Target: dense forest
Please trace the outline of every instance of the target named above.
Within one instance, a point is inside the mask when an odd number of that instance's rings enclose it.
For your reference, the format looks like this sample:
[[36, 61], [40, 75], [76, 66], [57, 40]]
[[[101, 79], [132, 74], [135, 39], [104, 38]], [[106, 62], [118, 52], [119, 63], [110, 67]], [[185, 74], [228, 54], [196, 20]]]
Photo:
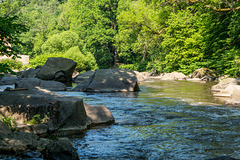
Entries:
[[[239, 69], [240, 63], [240, 0], [23, 0], [0, 0], [0, 40], [1, 44], [0, 49], [0, 54], [25, 54], [30, 55], [32, 68], [38, 65], [43, 65], [47, 58], [55, 56], [70, 58], [78, 62], [77, 70], [80, 72], [92, 69], [118, 67], [141, 71], [149, 71], [156, 68], [159, 73], [166, 72], [179, 71], [188, 74], [199, 68], [209, 68], [215, 71], [220, 75], [226, 74], [235, 77], [239, 77], [240, 73]], [[11, 45], [11, 53], [9, 53], [4, 45], [4, 36]]]

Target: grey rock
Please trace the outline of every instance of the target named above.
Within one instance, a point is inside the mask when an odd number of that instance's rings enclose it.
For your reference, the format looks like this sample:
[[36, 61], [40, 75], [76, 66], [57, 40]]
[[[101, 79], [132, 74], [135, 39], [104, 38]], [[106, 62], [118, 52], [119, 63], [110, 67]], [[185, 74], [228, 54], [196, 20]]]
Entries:
[[16, 83], [16, 88], [23, 88], [32, 89], [37, 86], [42, 87], [40, 88], [48, 89], [54, 91], [64, 91], [66, 90], [66, 86], [63, 83], [55, 81], [49, 81], [41, 80], [37, 78], [23, 78], [23, 79], [17, 82]]
[[0, 120], [0, 134], [6, 133], [7, 134], [12, 132], [10, 128], [4, 123]]
[[79, 159], [78, 155], [71, 142], [68, 138], [61, 138], [56, 141], [53, 141], [48, 144], [43, 152], [44, 154], [44, 158], [50, 160], [79, 160]]
[[[46, 92], [41, 90], [28, 90], [26, 91], [12, 91], [4, 92], [0, 93], [0, 113], [6, 117], [10, 116], [14, 117], [19, 126], [24, 124], [23, 122], [29, 121], [34, 115], [39, 114], [42, 120], [46, 114], [50, 113], [49, 118], [49, 122], [47, 123], [48, 127], [46, 130], [44, 127], [40, 128], [35, 128], [37, 133], [45, 134], [47, 133], [41, 133], [47, 131], [51, 134], [62, 135], [74, 134], [74, 132], [78, 132], [83, 130], [87, 128], [88, 121], [82, 98], [74, 97], [66, 97], [54, 94], [50, 92]], [[29, 130], [33, 133], [35, 132], [33, 126], [25, 132], [28, 132]]]
[[137, 77], [138, 82], [140, 82], [146, 80], [151, 79], [151, 75], [150, 77], [148, 72], [142, 72], [134, 71]]
[[20, 78], [13, 76], [9, 77], [4, 77], [1, 79], [1, 83], [5, 85], [10, 85], [14, 84], [18, 81], [19, 81]]
[[38, 137], [36, 135], [27, 133], [13, 132], [14, 133], [6, 134], [0, 134], [0, 153], [5, 154], [16, 154], [20, 152], [22, 152], [28, 150], [36, 150], [38, 145], [37, 141]]
[[78, 84], [73, 90], [76, 91], [82, 91], [86, 90], [86, 89], [92, 81], [95, 73], [96, 72], [91, 70], [80, 74], [74, 78], [74, 82]]
[[54, 80], [63, 82], [72, 81], [72, 75], [75, 68], [77, 64], [77, 63], [70, 59], [58, 57], [54, 57], [48, 59], [45, 64], [40, 70], [37, 74], [37, 78], [44, 80]]
[[165, 73], [160, 75], [160, 79], [163, 80], [185, 80], [186, 79], [186, 75], [185, 75], [182, 73], [174, 71], [175, 72], [169, 73]]
[[100, 70], [96, 70], [92, 81], [85, 91], [90, 92], [122, 92], [127, 91], [129, 92], [138, 91], [140, 90], [138, 85], [137, 80], [136, 74], [132, 71], [127, 69], [98, 69]]
[[93, 106], [86, 104], [84, 104], [85, 109], [88, 117], [90, 118], [91, 122], [91, 124], [95, 124], [93, 125], [100, 124], [109, 124], [114, 122], [114, 118], [113, 116], [106, 106], [102, 105], [98, 106]]
[[24, 78], [35, 78], [37, 73], [41, 70], [40, 69], [36, 69], [30, 68], [25, 70], [21, 73], [21, 77]]
[[20, 80], [21, 81], [16, 82], [16, 88], [25, 88], [30, 89], [36, 87], [34, 86], [39, 86], [40, 84], [40, 82], [41, 80], [37, 78], [24, 78]]
[[54, 81], [49, 81], [41, 80], [40, 83], [39, 87], [54, 91], [66, 91], [66, 85], [60, 82]]

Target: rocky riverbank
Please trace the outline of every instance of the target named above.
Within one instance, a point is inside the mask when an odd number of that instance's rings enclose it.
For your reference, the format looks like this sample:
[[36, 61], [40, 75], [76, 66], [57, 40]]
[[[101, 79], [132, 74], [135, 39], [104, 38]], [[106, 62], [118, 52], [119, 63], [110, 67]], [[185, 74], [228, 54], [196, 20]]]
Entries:
[[7, 118], [12, 117], [16, 124], [15, 132], [12, 132], [5, 124], [1, 123], [1, 127], [0, 132], [2, 132], [0, 139], [0, 154], [16, 154], [23, 157], [20, 153], [30, 151], [39, 152], [39, 156], [47, 157], [46, 160], [50, 157], [57, 157], [58, 154], [69, 156], [74, 159], [77, 159], [75, 151], [70, 142], [67, 138], [55, 140], [49, 140], [42, 137], [59, 137], [75, 134], [82, 132], [92, 125], [105, 124], [113, 124], [114, 119], [110, 111], [104, 106], [91, 106], [84, 103], [82, 98], [76, 97], [66, 97], [62, 95], [59, 95], [48, 90], [37, 87], [29, 90], [21, 90], [17, 91], [15, 90], [5, 91], [0, 94], [0, 114]]

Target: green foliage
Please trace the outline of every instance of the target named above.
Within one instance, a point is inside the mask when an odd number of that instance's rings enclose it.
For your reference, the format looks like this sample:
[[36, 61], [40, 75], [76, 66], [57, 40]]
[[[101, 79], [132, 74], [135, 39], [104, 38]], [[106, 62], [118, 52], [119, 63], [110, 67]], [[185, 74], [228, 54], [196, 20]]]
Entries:
[[28, 124], [32, 125], [39, 124], [41, 123], [41, 119], [40, 114], [37, 114], [33, 116], [31, 120], [27, 121], [27, 125]]
[[12, 116], [6, 117], [2, 116], [1, 119], [1, 121], [7, 125], [12, 131], [15, 131], [17, 126], [17, 124], [15, 120]]
[[23, 66], [21, 62], [13, 59], [3, 59], [5, 60], [1, 60], [0, 62], [3, 66], [4, 65], [8, 66], [9, 69], [14, 70], [20, 70], [22, 67]]
[[135, 71], [136, 69], [137, 71], [137, 67], [133, 64], [123, 64], [119, 66], [119, 68], [123, 68]]
[[[166, 72], [179, 71], [188, 74], [201, 67], [213, 69], [220, 74], [227, 74], [235, 77], [239, 77], [240, 27], [240, 1], [211, 0], [201, 1], [190, 0], [192, 1], [181, 0], [176, 1], [154, 0], [53, 0], [45, 0], [23, 1], [19, 0], [9, 1], [7, 0], [0, 4], [0, 32], [4, 31], [0, 38], [0, 44], [3, 44], [3, 37], [7, 37], [12, 45], [11, 53], [8, 46], [4, 45], [0, 46], [0, 53], [14, 55], [17, 53], [35, 55], [31, 62], [32, 66], [43, 65], [49, 57], [61, 57], [70, 58], [74, 60], [78, 63], [77, 70], [81, 72], [83, 71], [97, 68], [97, 63], [99, 68], [109, 68], [119, 63], [126, 64], [120, 67], [132, 69], [140, 71], [151, 71], [154, 67], [160, 72]], [[7, 65], [0, 64], [0, 70], [9, 71]], [[28, 32], [23, 33], [25, 26], [29, 28]], [[25, 46], [20, 43], [23, 42]]]
[[53, 57], [60, 57], [67, 58], [65, 57], [64, 57], [62, 53], [52, 53], [50, 54], [45, 54], [37, 55], [29, 60], [30, 64], [30, 67], [35, 68], [39, 65], [43, 66], [47, 60], [48, 58]]
[[71, 48], [65, 53], [56, 52], [54, 53], [50, 53], [38, 55], [37, 54], [34, 58], [30, 59], [30, 63], [32, 68], [34, 68], [39, 65], [44, 65], [48, 58], [53, 57], [59, 57], [68, 58], [73, 60], [76, 62], [77, 62], [76, 70], [79, 72], [81, 72], [89, 70], [95, 70], [98, 68], [97, 65], [96, 61], [93, 55], [89, 52], [82, 53], [79, 48], [80, 47], [76, 46]]
[[163, 71], [170, 72], [180, 70], [184, 73], [188, 74], [192, 72], [199, 67], [193, 64], [203, 60], [204, 53], [203, 48], [204, 43], [201, 31], [202, 27], [204, 27], [202, 23], [203, 21], [204, 15], [196, 13], [193, 15], [189, 9], [184, 12], [180, 12], [177, 14], [172, 14], [168, 20], [168, 27], [164, 35], [164, 39], [162, 43], [164, 49], [166, 53], [165, 62], [166, 67]]
[[42, 45], [42, 49], [43, 53], [50, 53], [61, 52], [65, 52], [72, 47], [76, 46], [78, 42], [78, 38], [79, 39], [77, 34], [71, 31], [65, 31], [58, 34], [54, 34], [53, 36], [49, 37], [47, 41]]
[[[63, 5], [64, 11], [61, 15], [61, 23], [66, 30], [70, 27], [70, 29], [78, 34], [81, 41], [82, 46], [85, 46], [85, 49], [93, 54], [96, 60], [98, 65], [103, 68], [111, 67], [114, 63], [114, 58], [117, 53], [116, 48], [114, 44], [114, 37], [117, 32], [117, 24], [116, 15], [118, 3], [118, 0], [90, 0], [92, 1], [84, 0], [70, 0]], [[67, 21], [70, 24], [66, 24]]]
[[50, 120], [49, 117], [50, 113], [48, 111], [47, 115], [46, 113], [42, 119], [40, 114], [38, 114], [34, 115], [31, 119], [32, 120], [27, 121], [26, 123], [30, 125], [32, 125], [44, 123], [48, 122]]
[[97, 68], [97, 64], [95, 59], [93, 55], [89, 52], [88, 52], [84, 54], [80, 51], [79, 47], [76, 46], [71, 48], [63, 55], [66, 57], [75, 61], [76, 63], [77, 61], [77, 65], [76, 70], [79, 72], [81, 72], [89, 70], [96, 70]]

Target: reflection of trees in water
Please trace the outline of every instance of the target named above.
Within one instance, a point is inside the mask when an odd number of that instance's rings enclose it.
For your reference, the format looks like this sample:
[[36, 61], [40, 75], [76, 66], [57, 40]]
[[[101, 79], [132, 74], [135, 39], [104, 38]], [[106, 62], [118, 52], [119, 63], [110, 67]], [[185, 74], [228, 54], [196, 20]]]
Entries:
[[211, 103], [218, 103], [222, 104], [222, 101], [218, 101], [218, 99], [213, 98], [211, 91], [211, 87], [216, 83], [214, 82], [200, 83], [195, 82], [177, 81], [156, 81], [156, 80], [152, 82], [143, 83], [140, 85], [145, 86], [151, 88], [151, 92], [153, 92], [152, 96], [155, 97], [169, 97], [178, 99], [189, 102], [193, 102], [197, 103], [201, 102], [213, 104]]

